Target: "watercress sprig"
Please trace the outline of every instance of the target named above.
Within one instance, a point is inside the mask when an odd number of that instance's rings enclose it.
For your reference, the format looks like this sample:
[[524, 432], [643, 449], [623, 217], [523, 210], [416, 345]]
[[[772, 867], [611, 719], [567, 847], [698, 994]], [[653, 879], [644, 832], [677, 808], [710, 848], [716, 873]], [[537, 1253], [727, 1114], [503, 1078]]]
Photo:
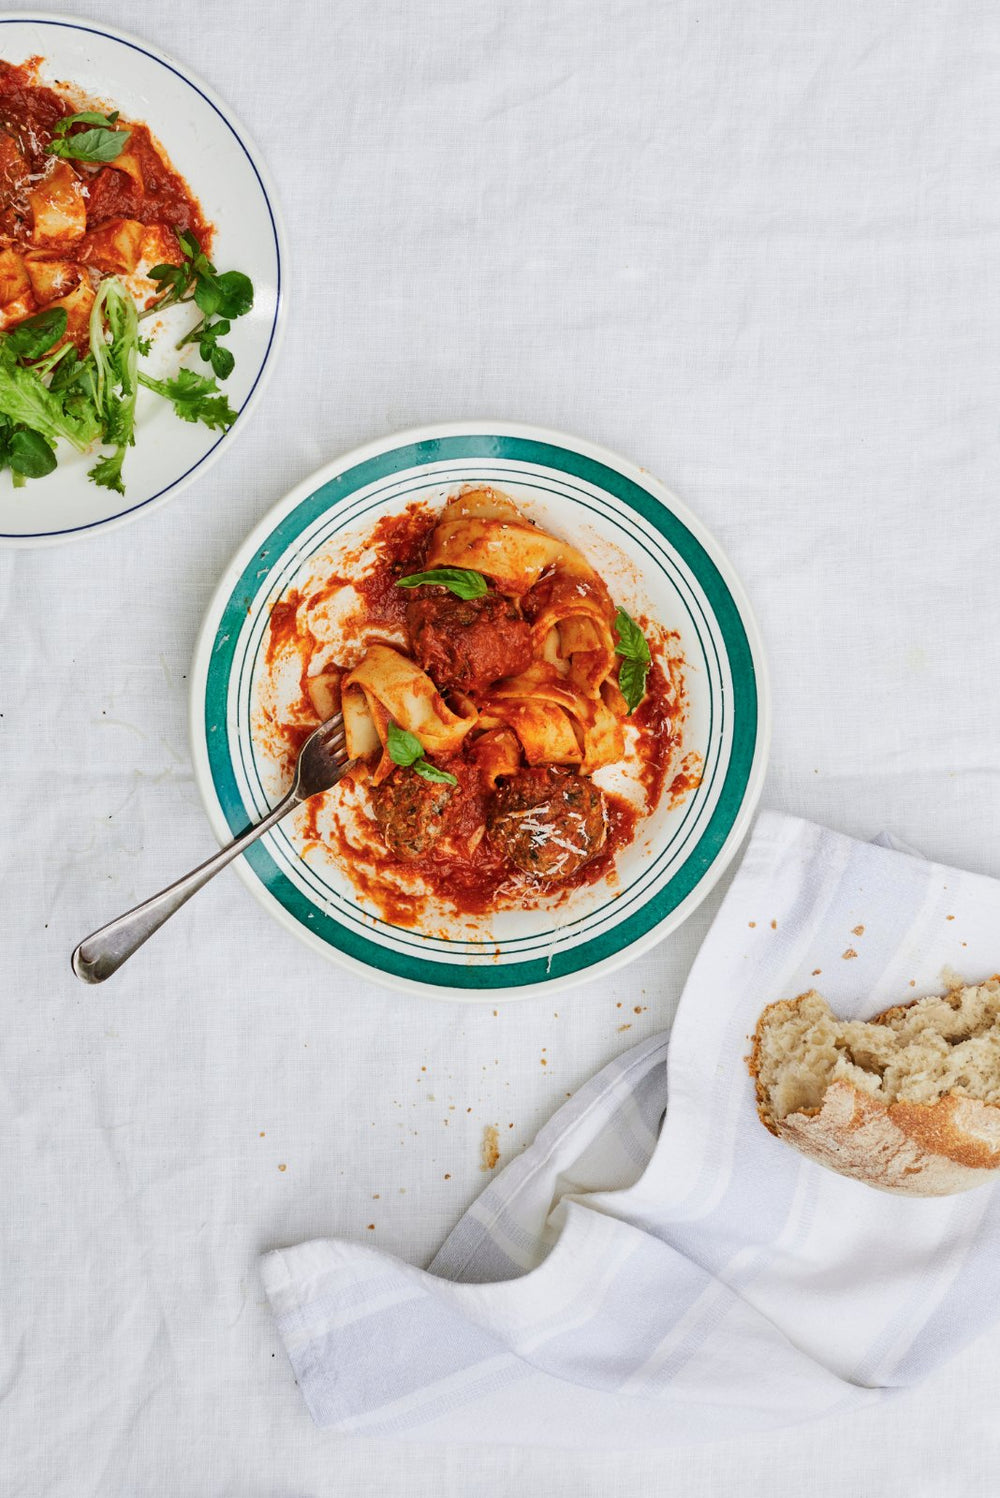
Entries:
[[196, 237], [188, 231], [179, 231], [177, 235], [183, 259], [182, 265], [160, 264], [153, 267], [148, 274], [161, 288], [156, 300], [139, 315], [145, 318], [172, 305], [193, 301], [203, 314], [198, 323], [177, 342], [178, 350], [189, 344], [197, 344], [201, 356], [219, 379], [226, 379], [232, 371], [235, 362], [230, 351], [218, 342], [230, 332], [231, 322], [249, 312], [253, 307], [254, 290], [250, 278], [238, 271], [219, 272], [204, 253]]

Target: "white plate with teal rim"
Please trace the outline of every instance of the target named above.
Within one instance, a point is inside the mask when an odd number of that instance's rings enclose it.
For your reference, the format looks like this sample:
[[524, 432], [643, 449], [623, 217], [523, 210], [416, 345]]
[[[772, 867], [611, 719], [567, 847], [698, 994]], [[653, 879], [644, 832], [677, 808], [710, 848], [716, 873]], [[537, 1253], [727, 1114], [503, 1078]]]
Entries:
[[[179, 492], [230, 447], [245, 424], [273, 363], [284, 314], [286, 251], [274, 190], [260, 157], [232, 112], [195, 74], [153, 46], [105, 24], [77, 18], [23, 12], [0, 16], [0, 59], [16, 64], [41, 56], [38, 82], [48, 86], [63, 81], [88, 95], [116, 106], [124, 116], [147, 124], [215, 227], [213, 259], [220, 270], [239, 269], [251, 277], [255, 291], [253, 311], [234, 323], [226, 342], [237, 362], [224, 387], [238, 420], [224, 433], [178, 419], [170, 405], [145, 389], [140, 390], [136, 415], [136, 442], [124, 461], [125, 496], [95, 485], [86, 477], [96, 455], [75, 453], [65, 442], [58, 445], [58, 467], [49, 475], [14, 490], [8, 473], [0, 474], [0, 546], [33, 546], [62, 542], [135, 519]], [[175, 374], [181, 362], [207, 373], [191, 347], [182, 361], [172, 345], [194, 320], [190, 307], [167, 312], [145, 368], [158, 377]]]
[[426, 932], [392, 924], [366, 905], [332, 856], [314, 856], [293, 815], [254, 846], [234, 866], [266, 909], [314, 950], [365, 977], [424, 996], [487, 1002], [571, 988], [629, 962], [661, 940], [687, 917], [717, 881], [745, 834], [762, 786], [769, 738], [769, 694], [760, 637], [741, 585], [719, 547], [696, 519], [648, 473], [605, 449], [555, 432], [507, 423], [465, 422], [415, 429], [363, 447], [322, 469], [287, 495], [246, 539], [220, 582], [202, 628], [192, 671], [192, 738], [196, 775], [215, 834], [225, 841], [264, 815], [283, 789], [256, 725], [271, 606], [307, 577], [342, 538], [367, 534], [382, 516], [401, 512], [414, 500], [439, 503], [465, 485], [490, 485], [510, 495], [532, 520], [579, 546], [608, 581], [618, 602], [678, 632], [686, 665], [688, 704], [683, 749], [699, 756], [701, 782], [677, 803], [665, 797], [618, 856], [615, 880], [577, 889], [556, 913], [545, 908], [505, 911], [477, 930], [458, 918]]

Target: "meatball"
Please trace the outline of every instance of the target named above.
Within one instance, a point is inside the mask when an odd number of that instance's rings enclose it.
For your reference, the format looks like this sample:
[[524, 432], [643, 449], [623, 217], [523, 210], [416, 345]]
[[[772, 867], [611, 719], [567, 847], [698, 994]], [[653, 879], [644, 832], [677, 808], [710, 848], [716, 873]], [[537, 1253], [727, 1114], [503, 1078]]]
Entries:
[[521, 616], [516, 602], [490, 591], [483, 596], [467, 600], [446, 593], [414, 599], [407, 605], [407, 620], [413, 652], [418, 664], [430, 675], [439, 688], [479, 692], [500, 678], [515, 675], [527, 668], [532, 659], [530, 626]]
[[409, 769], [398, 769], [370, 792], [374, 816], [387, 846], [392, 853], [403, 859], [416, 859], [422, 856], [441, 834], [447, 809], [454, 788], [446, 783], [431, 782]]
[[587, 777], [542, 766], [524, 770], [500, 784], [488, 808], [487, 827], [489, 837], [519, 869], [543, 879], [554, 880], [574, 874], [596, 854], [604, 844], [607, 828], [605, 802], [601, 790]]

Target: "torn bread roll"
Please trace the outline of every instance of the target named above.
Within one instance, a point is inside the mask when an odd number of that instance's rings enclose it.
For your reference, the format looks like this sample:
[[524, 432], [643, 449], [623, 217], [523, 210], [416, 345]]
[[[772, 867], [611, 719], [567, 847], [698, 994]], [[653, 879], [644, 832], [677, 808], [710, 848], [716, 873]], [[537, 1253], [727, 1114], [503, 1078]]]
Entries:
[[770, 1131], [818, 1163], [884, 1191], [920, 1196], [948, 1195], [996, 1180], [1000, 1161], [1000, 975], [983, 982], [887, 1009], [869, 1022], [837, 1020], [817, 991], [770, 1005], [760, 1016], [748, 1065], [755, 1082], [759, 1117]]

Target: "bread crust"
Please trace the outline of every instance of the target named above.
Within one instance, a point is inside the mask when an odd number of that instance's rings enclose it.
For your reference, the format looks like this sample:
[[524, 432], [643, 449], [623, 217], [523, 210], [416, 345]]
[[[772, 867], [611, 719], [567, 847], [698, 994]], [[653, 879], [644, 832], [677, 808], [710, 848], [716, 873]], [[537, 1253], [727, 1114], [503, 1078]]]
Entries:
[[[787, 1016], [815, 990], [790, 1001], [779, 1001], [763, 1011], [756, 1028], [748, 1066], [755, 1083], [758, 1114], [769, 1131], [821, 1165], [883, 1191], [918, 1196], [951, 1195], [997, 1179], [995, 1173], [1000, 1166], [1000, 1106], [953, 1093], [927, 1104], [895, 1102], [888, 1105], [843, 1078], [828, 1084], [818, 1108], [792, 1113], [780, 1121], [774, 1117], [760, 1076], [761, 1050], [766, 1027], [783, 1011]], [[874, 1017], [871, 1023], [884, 1023], [910, 1006], [895, 1006]]]

